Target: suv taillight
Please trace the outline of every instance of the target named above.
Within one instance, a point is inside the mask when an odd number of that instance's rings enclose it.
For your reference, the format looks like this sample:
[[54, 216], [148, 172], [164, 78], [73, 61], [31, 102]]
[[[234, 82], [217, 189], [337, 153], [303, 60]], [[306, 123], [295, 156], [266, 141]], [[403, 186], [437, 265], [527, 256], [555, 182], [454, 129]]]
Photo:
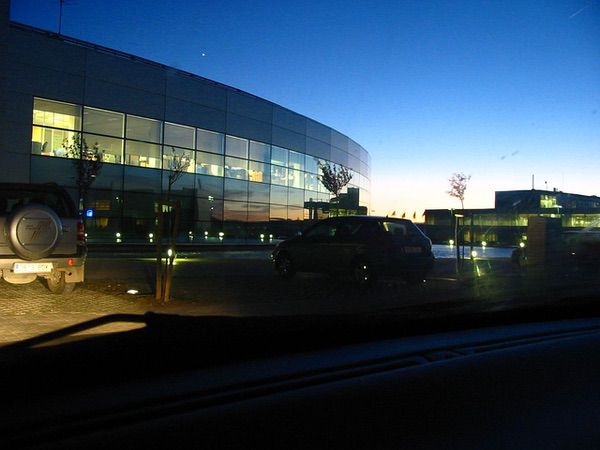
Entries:
[[77, 240], [80, 241], [85, 241], [85, 229], [83, 221], [79, 221], [77, 225]]

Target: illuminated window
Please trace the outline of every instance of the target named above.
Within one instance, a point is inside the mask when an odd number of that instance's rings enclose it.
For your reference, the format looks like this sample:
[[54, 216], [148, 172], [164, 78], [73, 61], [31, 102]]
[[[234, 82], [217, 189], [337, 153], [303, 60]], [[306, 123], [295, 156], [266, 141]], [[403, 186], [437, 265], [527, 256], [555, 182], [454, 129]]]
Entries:
[[170, 146], [193, 149], [195, 146], [195, 129], [187, 126], [170, 123], [165, 123], [164, 134], [164, 144]]
[[305, 156], [302, 154], [297, 152], [291, 151], [289, 151], [289, 158], [288, 167], [298, 170], [304, 170], [304, 166]]
[[175, 170], [179, 167], [182, 168], [184, 172], [191, 173], [195, 173], [194, 155], [194, 151], [170, 146], [163, 146], [163, 169], [168, 170]]
[[47, 156], [68, 157], [65, 147], [65, 142], [73, 142], [76, 136], [79, 134], [72, 131], [33, 126], [32, 131], [32, 154]]
[[289, 169], [288, 172], [288, 185], [291, 187], [303, 189], [304, 187], [304, 173], [298, 170]]
[[283, 186], [288, 186], [288, 168], [272, 165], [271, 168], [271, 180], [272, 184], [275, 184]]
[[157, 120], [150, 119], [131, 115], [127, 115], [126, 138], [154, 143], [161, 143], [162, 139], [162, 122]]
[[271, 157], [271, 149], [269, 145], [260, 142], [250, 141], [249, 158], [256, 161], [269, 162]]
[[557, 206], [557, 201], [556, 196], [546, 195], [541, 195], [540, 198], [540, 208], [556, 208]]
[[225, 151], [227, 155], [247, 159], [248, 157], [248, 140], [231, 136], [226, 136], [226, 146]]
[[125, 164], [142, 167], [157, 168], [161, 168], [161, 149], [160, 145], [137, 141], [127, 140], [126, 143], [126, 152]]
[[249, 161], [249, 168], [248, 173], [250, 181], [266, 183], [270, 183], [270, 166], [267, 164], [253, 161]]
[[225, 159], [225, 176], [230, 178], [243, 179], [245, 180], [248, 179], [248, 162], [249, 161], [237, 158], [227, 157]]
[[77, 105], [38, 98], [35, 97], [33, 111], [33, 124], [57, 128], [80, 131], [81, 126], [81, 107]]
[[196, 152], [196, 173], [205, 175], [218, 176], [223, 176], [224, 172], [224, 159], [222, 155], [218, 155], [210, 153], [200, 152]]
[[214, 132], [206, 130], [198, 129], [196, 131], [196, 146], [197, 150], [200, 150], [213, 153], [224, 154], [224, 135], [221, 133]]
[[89, 147], [93, 147], [97, 144], [99, 149], [103, 154], [102, 160], [107, 163], [114, 163], [118, 164], [122, 163], [123, 145], [123, 140], [104, 136], [88, 134], [84, 134], [83, 138]]
[[109, 111], [88, 107], [84, 107], [83, 131], [87, 133], [93, 133], [122, 138], [124, 135], [124, 114], [115, 112]]

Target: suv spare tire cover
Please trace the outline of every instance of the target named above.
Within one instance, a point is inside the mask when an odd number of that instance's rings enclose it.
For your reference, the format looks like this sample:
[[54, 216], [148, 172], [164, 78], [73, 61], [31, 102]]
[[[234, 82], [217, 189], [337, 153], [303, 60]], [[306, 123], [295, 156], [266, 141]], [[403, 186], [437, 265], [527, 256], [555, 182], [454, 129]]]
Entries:
[[62, 233], [62, 224], [60, 219], [56, 213], [50, 208], [41, 204], [30, 204], [19, 208], [10, 215], [7, 222], [7, 234], [8, 242], [10, 247], [16, 255], [23, 259], [30, 260], [40, 259], [49, 256], [53, 251], [57, 244]]

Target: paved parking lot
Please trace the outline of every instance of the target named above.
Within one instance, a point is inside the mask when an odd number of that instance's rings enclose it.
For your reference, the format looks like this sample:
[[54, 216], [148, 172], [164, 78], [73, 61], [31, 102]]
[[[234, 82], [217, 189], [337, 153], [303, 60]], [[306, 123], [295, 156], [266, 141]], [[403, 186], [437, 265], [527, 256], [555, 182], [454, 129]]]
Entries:
[[[58, 295], [50, 293], [41, 279], [26, 285], [11, 285], [0, 279], [0, 343], [13, 342], [111, 313], [143, 313], [149, 311], [180, 314], [207, 315], [267, 315], [357, 313], [405, 309], [411, 312], [424, 305], [436, 303], [436, 308], [449, 307], [453, 300], [475, 296], [486, 299], [489, 307], [494, 296], [501, 299], [506, 292], [506, 275], [515, 277], [514, 269], [507, 262], [497, 263], [482, 261], [473, 266], [472, 277], [463, 281], [456, 279], [453, 262], [440, 260], [425, 284], [410, 287], [399, 279], [384, 279], [368, 291], [358, 290], [348, 279], [300, 273], [292, 280], [282, 280], [275, 276], [266, 251], [222, 251], [179, 255], [174, 275], [173, 298], [167, 305], [156, 304], [153, 299], [155, 261], [150, 256], [132, 255], [90, 255], [86, 265], [86, 281], [70, 295]], [[116, 324], [89, 332], [107, 331], [132, 327], [126, 324]], [[138, 290], [139, 295], [130, 295], [125, 292], [132, 287]]]

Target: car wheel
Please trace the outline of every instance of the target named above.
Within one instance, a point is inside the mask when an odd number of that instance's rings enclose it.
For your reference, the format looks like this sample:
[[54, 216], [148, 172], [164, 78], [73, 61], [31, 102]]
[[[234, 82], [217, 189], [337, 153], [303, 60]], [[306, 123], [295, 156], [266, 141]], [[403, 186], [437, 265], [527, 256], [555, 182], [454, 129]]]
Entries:
[[275, 269], [278, 274], [281, 278], [288, 279], [293, 277], [295, 273], [295, 269], [294, 264], [290, 256], [286, 253], [280, 253], [275, 260]]
[[47, 286], [50, 291], [55, 294], [68, 294], [72, 292], [75, 287], [75, 283], [67, 283], [65, 279], [65, 272], [54, 270], [46, 280]]
[[377, 278], [371, 266], [368, 262], [360, 260], [354, 263], [353, 267], [352, 276], [356, 284], [360, 287], [369, 287], [373, 286], [376, 282]]

